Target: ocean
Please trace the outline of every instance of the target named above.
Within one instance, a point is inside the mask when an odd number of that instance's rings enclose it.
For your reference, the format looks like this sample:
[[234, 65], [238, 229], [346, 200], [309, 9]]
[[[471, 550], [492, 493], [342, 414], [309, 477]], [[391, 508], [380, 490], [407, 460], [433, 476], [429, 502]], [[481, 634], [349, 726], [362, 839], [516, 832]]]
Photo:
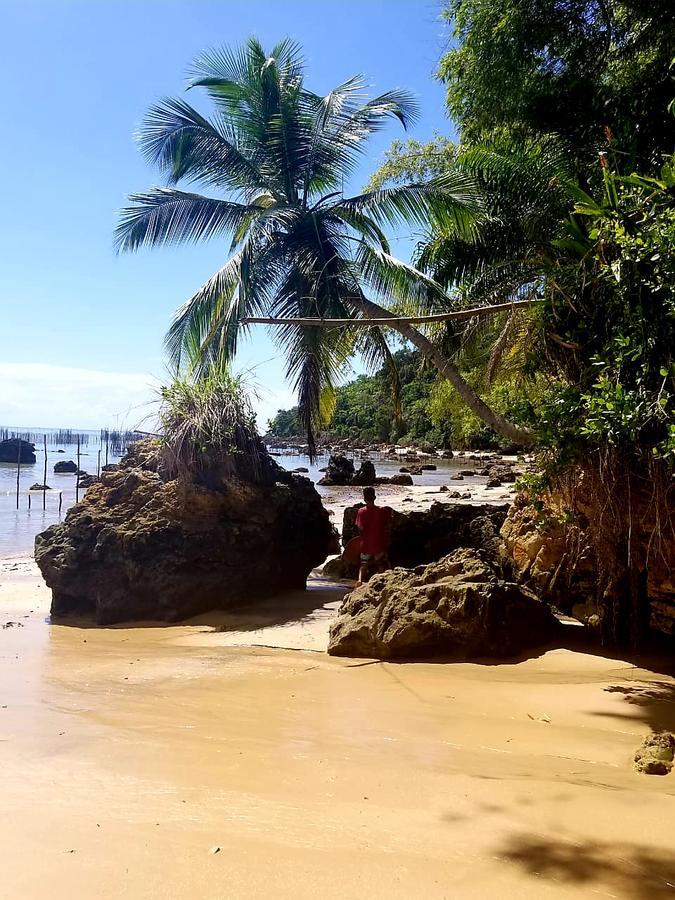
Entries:
[[[28, 506], [28, 488], [35, 483], [43, 483], [44, 453], [41, 443], [35, 443], [36, 463], [21, 465], [19, 489], [19, 509], [16, 508], [16, 479], [17, 467], [15, 463], [0, 463], [0, 558], [32, 555], [35, 536], [52, 524], [62, 521], [67, 511], [75, 502], [76, 475], [72, 474], [55, 474], [53, 468], [55, 463], [62, 460], [76, 460], [77, 449], [75, 444], [47, 443], [47, 483], [51, 488], [61, 490], [63, 500], [60, 512], [58, 493], [47, 491], [44, 511], [42, 494], [32, 494], [30, 510]], [[300, 454], [279, 453], [272, 448], [277, 462], [290, 471], [300, 467], [308, 468], [306, 476], [316, 483], [322, 476], [321, 470], [327, 463], [328, 456], [321, 456], [313, 463]], [[101, 447], [99, 431], [79, 432], [88, 436], [88, 444], [81, 447], [80, 468], [90, 474], [97, 474], [98, 450], [101, 450], [101, 465], [105, 464], [105, 445]], [[421, 476], [413, 476], [414, 483], [432, 487], [447, 483], [450, 471], [468, 465], [466, 460], [438, 460], [433, 461], [438, 467], [437, 472], [427, 472]], [[393, 475], [406, 463], [373, 457], [378, 475]], [[115, 463], [120, 458], [109, 451], [108, 462]], [[335, 489], [318, 487], [319, 493], [324, 495]], [[37, 432], [41, 429], [11, 429], [9, 430]], [[355, 459], [355, 466], [359, 466], [359, 459]], [[470, 479], [477, 482], [485, 479]], [[85, 493], [81, 489], [80, 498]]]

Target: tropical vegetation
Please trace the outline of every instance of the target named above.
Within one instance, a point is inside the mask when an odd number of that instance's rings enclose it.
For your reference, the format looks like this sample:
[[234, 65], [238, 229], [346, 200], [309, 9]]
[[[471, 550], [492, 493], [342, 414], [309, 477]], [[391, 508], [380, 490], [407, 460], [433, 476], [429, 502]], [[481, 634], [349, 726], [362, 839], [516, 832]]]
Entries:
[[[396, 375], [386, 334], [380, 325], [364, 325], [364, 320], [389, 317], [392, 309], [416, 314], [445, 312], [450, 300], [434, 279], [392, 255], [385, 231], [403, 224], [434, 224], [469, 239], [483, 213], [482, 202], [473, 180], [460, 171], [449, 171], [438, 177], [344, 196], [343, 189], [367, 146], [368, 138], [392, 118], [407, 126], [417, 115], [416, 103], [406, 91], [391, 91], [368, 100], [361, 77], [351, 78], [323, 97], [311, 92], [305, 84], [304, 62], [298, 45], [285, 39], [268, 53], [252, 38], [241, 48], [210, 51], [195, 62], [189, 87], [205, 89], [216, 111], [209, 120], [183, 99], [167, 99], [151, 108], [138, 135], [145, 157], [165, 175], [170, 185], [131, 195], [132, 205], [123, 210], [115, 237], [120, 250], [230, 237], [230, 258], [179, 311], [166, 339], [170, 358], [177, 365], [204, 372], [217, 360], [233, 358], [242, 326], [253, 316], [283, 320], [273, 334], [286, 359], [287, 373], [297, 390], [299, 414], [312, 451], [316, 433], [332, 415], [336, 388], [352, 355], [361, 354], [369, 365], [389, 364], [395, 391]], [[412, 343], [455, 387], [475, 413], [511, 439], [529, 440], [530, 435], [487, 407], [435, 343], [408, 322], [398, 321], [391, 326]], [[181, 181], [201, 184], [226, 196], [208, 196], [174, 187]], [[315, 319], [341, 319], [347, 327], [329, 328], [312, 325]]]

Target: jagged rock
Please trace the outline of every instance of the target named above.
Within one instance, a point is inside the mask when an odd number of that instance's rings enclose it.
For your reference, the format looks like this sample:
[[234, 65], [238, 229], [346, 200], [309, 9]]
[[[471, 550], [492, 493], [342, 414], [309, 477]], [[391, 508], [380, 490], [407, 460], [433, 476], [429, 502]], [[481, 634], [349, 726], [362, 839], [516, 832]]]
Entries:
[[354, 462], [341, 454], [330, 455], [325, 477], [319, 480], [318, 484], [328, 486], [338, 486], [350, 484], [354, 474]]
[[108, 463], [110, 464], [103, 465], [101, 469], [102, 473], [117, 471], [119, 468], [119, 464], [115, 463]]
[[439, 487], [439, 492], [444, 493], [449, 492], [449, 487], [448, 489], [447, 485], [443, 485]]
[[675, 737], [669, 733], [655, 733], [645, 738], [642, 745], [636, 752], [634, 758], [635, 768], [638, 773], [656, 775], [666, 775], [672, 770], [675, 753]]
[[[428, 509], [403, 513], [393, 510], [389, 556], [393, 565], [411, 567], [432, 562], [460, 547], [479, 548], [496, 560], [500, 557], [501, 551], [500, 529], [506, 517], [508, 504], [493, 505], [489, 504], [462, 505], [434, 502]], [[344, 509], [341, 539], [344, 547], [358, 534], [355, 523], [357, 513], [363, 504], [359, 503]]]
[[517, 474], [511, 466], [503, 465], [489, 467], [488, 476], [493, 479], [497, 479], [501, 482], [507, 483], [511, 483], [515, 482], [517, 478]]
[[486, 488], [494, 488], [499, 487], [503, 484], [499, 478], [489, 478], [485, 485]]
[[98, 624], [143, 619], [176, 621], [216, 608], [227, 608], [282, 589], [303, 587], [309, 571], [338, 549], [335, 532], [311, 482], [281, 469], [264, 451], [264, 481], [257, 483], [209, 471], [208, 486], [180, 479], [168, 480], [162, 473], [156, 444], [146, 441], [134, 445], [118, 469], [107, 473], [87, 491], [83, 500], [68, 512], [64, 523], [52, 526], [35, 539], [35, 559], [52, 593], [52, 615], [93, 614]]
[[376, 472], [373, 463], [369, 460], [363, 460], [358, 471], [354, 473], [351, 479], [351, 484], [362, 486], [374, 485], [376, 480]]
[[328, 652], [332, 655], [386, 659], [446, 656], [457, 658], [504, 657], [543, 644], [554, 636], [559, 625], [548, 607], [525, 588], [503, 579], [497, 567], [475, 550], [461, 548], [438, 562], [411, 570], [399, 568], [373, 576], [367, 584], [348, 595], [330, 629]]
[[32, 464], [36, 462], [35, 447], [33, 443], [17, 438], [11, 438], [6, 440], [0, 441], [0, 462], [7, 462], [16, 464], [20, 461], [21, 464]]
[[70, 474], [76, 474], [78, 470], [78, 466], [74, 461], [70, 460], [64, 460], [56, 463], [53, 468], [54, 473], [61, 474], [67, 473]]
[[80, 474], [79, 481], [79, 488], [89, 488], [94, 484], [98, 483], [100, 479], [96, 476], [85, 472]]
[[51, 490], [50, 486], [45, 484], [41, 484], [36, 482], [28, 488], [29, 491], [40, 491]]

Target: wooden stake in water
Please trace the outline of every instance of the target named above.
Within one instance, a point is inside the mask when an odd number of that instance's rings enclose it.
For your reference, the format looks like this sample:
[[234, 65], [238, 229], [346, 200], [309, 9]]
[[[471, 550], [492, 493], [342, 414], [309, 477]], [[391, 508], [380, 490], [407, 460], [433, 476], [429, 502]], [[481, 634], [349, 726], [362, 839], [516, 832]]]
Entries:
[[22, 440], [18, 439], [17, 471], [16, 484], [16, 505], [17, 511], [19, 508], [19, 498], [20, 482], [21, 460], [21, 452], [22, 446], [21, 441]]
[[106, 432], [106, 444], [105, 459], [105, 463], [106, 467], [108, 465], [109, 443], [109, 433], [107, 429]]
[[100, 477], [101, 471], [101, 450], [99, 447], [97, 458], [97, 477]]
[[46, 492], [47, 470], [47, 438], [45, 433], [44, 438], [44, 463], [43, 486], [43, 510], [47, 509], [46, 508]]
[[79, 494], [80, 472], [80, 436], [78, 433], [77, 440], [77, 463], [76, 486], [76, 503], [79, 502]]

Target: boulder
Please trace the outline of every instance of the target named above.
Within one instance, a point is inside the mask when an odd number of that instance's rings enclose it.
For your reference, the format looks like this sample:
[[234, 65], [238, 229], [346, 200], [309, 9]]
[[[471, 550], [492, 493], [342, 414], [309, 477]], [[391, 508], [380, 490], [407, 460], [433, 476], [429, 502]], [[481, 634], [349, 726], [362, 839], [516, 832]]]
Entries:
[[67, 473], [70, 474], [76, 474], [78, 470], [78, 466], [74, 461], [70, 460], [64, 460], [56, 463], [53, 468], [54, 473], [61, 474]]
[[372, 462], [368, 460], [363, 460], [358, 471], [354, 473], [351, 479], [351, 484], [362, 486], [374, 485], [376, 480], [376, 473], [375, 468]]
[[85, 472], [80, 474], [79, 481], [79, 488], [88, 488], [95, 484], [100, 480], [97, 476], [89, 474]]
[[0, 462], [5, 462], [17, 464], [19, 461], [23, 464], [34, 464], [36, 461], [35, 448], [33, 443], [17, 438], [11, 438], [6, 440], [0, 441]]
[[391, 476], [385, 480], [384, 478], [378, 483], [388, 483], [401, 486], [413, 486], [413, 480], [411, 475], [407, 474], [398, 474]]
[[424, 464], [420, 466], [420, 470], [423, 471], [436, 471], [438, 467], [434, 464]]
[[353, 461], [341, 454], [330, 455], [325, 477], [319, 480], [318, 484], [326, 486], [338, 486], [350, 484], [355, 472]]
[[328, 651], [330, 655], [384, 659], [403, 658], [426, 658], [438, 656], [466, 659], [486, 657], [503, 658], [541, 645], [554, 638], [559, 624], [548, 607], [524, 587], [503, 579], [497, 567], [473, 549], [459, 549], [435, 563], [411, 570], [399, 568], [376, 575], [365, 585], [348, 595], [330, 629]]
[[310, 480], [283, 471], [260, 446], [264, 464], [259, 482], [209, 471], [208, 484], [182, 478], [170, 479], [162, 473], [157, 446], [148, 440], [134, 444], [117, 470], [105, 472], [100, 481], [87, 490], [83, 500], [69, 510], [63, 523], [54, 525], [35, 538], [35, 559], [52, 593], [52, 614], [59, 617], [80, 614], [92, 614], [99, 625], [141, 619], [177, 621], [214, 609], [224, 609], [286, 588], [303, 588], [309, 571], [338, 549], [335, 531]]
[[[501, 543], [499, 533], [507, 514], [509, 504], [453, 504], [434, 502], [428, 509], [403, 513], [393, 510], [389, 556], [393, 565], [412, 567], [432, 562], [461, 547], [478, 548], [497, 561], [501, 555]], [[358, 533], [355, 524], [357, 512], [364, 505], [359, 503], [344, 509], [341, 539], [344, 547]]]
[[28, 491], [40, 491], [51, 490], [50, 486], [45, 484], [35, 483], [29, 487]]
[[464, 476], [461, 473], [457, 473], [450, 476], [450, 479], [453, 480], [459, 481], [460, 480], [464, 480]]

